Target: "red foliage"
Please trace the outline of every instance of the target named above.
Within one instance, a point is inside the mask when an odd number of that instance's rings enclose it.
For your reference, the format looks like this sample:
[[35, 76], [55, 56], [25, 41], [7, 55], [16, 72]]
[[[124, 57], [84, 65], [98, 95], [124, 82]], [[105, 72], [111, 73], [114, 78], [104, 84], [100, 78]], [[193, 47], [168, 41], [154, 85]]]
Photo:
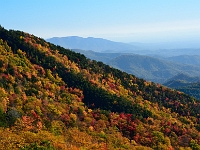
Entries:
[[116, 87], [116, 85], [112, 83], [108, 82], [108, 86], [109, 85], [111, 89], [115, 89]]
[[37, 115], [37, 113], [33, 110], [31, 110], [31, 113], [35, 119], [39, 119], [39, 115]]
[[65, 90], [65, 86], [63, 84], [61, 87], [60, 85], [60, 90], [64, 91]]
[[22, 119], [23, 123], [25, 126], [27, 130], [32, 130], [34, 128], [33, 123], [34, 121], [31, 117], [27, 116], [22, 116]]
[[126, 117], [124, 113], [120, 113], [120, 118], [125, 119]]
[[9, 77], [8, 75], [4, 74], [0, 75], [3, 76], [1, 77], [7, 80]]
[[136, 135], [132, 138], [136, 141], [134, 142], [138, 142], [140, 138], [140, 136], [137, 132]]
[[171, 126], [171, 122], [168, 121], [167, 124], [169, 126]]
[[92, 120], [91, 122], [91, 126], [94, 126], [95, 124], [95, 120]]
[[167, 136], [171, 131], [171, 129], [167, 127], [166, 129], [165, 127], [165, 131], [164, 131]]
[[187, 133], [187, 129], [185, 127], [184, 129], [183, 127], [182, 132], [183, 135]]
[[70, 118], [71, 117], [67, 114], [62, 114], [60, 117], [62, 122], [66, 123], [64, 124], [67, 125], [68, 125]]
[[127, 122], [130, 122], [131, 120], [132, 114], [126, 114], [126, 118]]

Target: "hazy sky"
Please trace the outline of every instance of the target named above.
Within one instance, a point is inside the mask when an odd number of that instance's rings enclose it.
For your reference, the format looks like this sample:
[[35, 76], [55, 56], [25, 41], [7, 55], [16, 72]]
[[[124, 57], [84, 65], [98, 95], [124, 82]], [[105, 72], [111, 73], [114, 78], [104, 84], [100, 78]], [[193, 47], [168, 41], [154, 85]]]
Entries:
[[166, 42], [173, 41], [196, 40], [200, 39], [200, 0], [0, 0], [0, 23], [4, 28], [9, 29], [22, 30], [43, 38], [70, 36], [95, 37], [100, 37], [116, 41], [131, 42]]

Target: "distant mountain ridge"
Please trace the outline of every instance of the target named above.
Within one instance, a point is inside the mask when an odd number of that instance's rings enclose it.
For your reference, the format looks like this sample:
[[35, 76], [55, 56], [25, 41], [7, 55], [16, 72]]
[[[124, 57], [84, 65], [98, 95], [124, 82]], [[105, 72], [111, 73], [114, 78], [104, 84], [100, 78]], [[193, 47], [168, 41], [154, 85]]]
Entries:
[[46, 40], [49, 42], [62, 46], [66, 48], [74, 49], [91, 50], [98, 52], [111, 52], [128, 51], [133, 51], [138, 49], [137, 47], [133, 45], [120, 42], [115, 42], [101, 38], [97, 38], [91, 37], [86, 38], [75, 36], [71, 36], [67, 37], [54, 37]]
[[153, 56], [157, 56], [161, 57], [162, 56], [166, 57], [182, 55], [200, 55], [200, 45], [198, 48], [198, 43], [196, 47], [189, 48], [186, 46], [185, 48], [181, 46], [179, 47], [174, 46], [170, 47], [167, 43], [163, 44], [164, 43], [159, 44], [158, 42], [157, 44], [151, 43], [140, 43], [134, 42], [130, 43], [116, 42], [109, 40], [101, 38], [89, 37], [85, 38], [76, 36], [68, 36], [66, 37], [55, 37], [47, 39], [46, 40], [56, 45], [59, 45], [66, 48], [72, 49], [91, 50], [96, 52], [111, 53], [132, 53], [144, 55]]
[[200, 65], [200, 56], [198, 55], [180, 55], [178, 56], [168, 57], [164, 59], [179, 63], [185, 64], [196, 65]]

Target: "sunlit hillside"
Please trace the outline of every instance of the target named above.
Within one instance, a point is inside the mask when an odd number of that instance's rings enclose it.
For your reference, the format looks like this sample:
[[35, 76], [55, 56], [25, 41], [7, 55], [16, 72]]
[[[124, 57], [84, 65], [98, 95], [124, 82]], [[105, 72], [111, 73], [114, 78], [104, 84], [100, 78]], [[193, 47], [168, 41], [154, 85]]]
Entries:
[[28, 150], [32, 149], [41, 150], [70, 150], [74, 149], [81, 150], [85, 149], [114, 150], [119, 149], [136, 150], [161, 149], [165, 150], [186, 149], [191, 149], [196, 150], [200, 149], [200, 103], [188, 95], [183, 93], [152, 82], [145, 81], [125, 72], [116, 69], [102, 63], [87, 58], [83, 55], [61, 47], [51, 44], [40, 38], [21, 31], [7, 30], [0, 26], [0, 149], [5, 150], [15, 149]]

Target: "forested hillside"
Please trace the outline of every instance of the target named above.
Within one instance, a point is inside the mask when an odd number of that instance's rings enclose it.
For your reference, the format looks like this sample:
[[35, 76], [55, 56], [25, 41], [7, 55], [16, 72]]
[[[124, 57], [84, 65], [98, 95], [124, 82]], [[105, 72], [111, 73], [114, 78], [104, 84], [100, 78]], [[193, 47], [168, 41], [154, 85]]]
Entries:
[[195, 82], [197, 83], [192, 83], [186, 86], [178, 87], [176, 87], [176, 89], [184, 92], [192, 96], [193, 96], [199, 100], [200, 100], [200, 82]]
[[200, 99], [200, 77], [196, 76], [198, 77], [192, 77], [185, 74], [179, 74], [175, 76], [170, 79], [166, 82], [165, 81], [164, 85], [171, 88], [176, 89], [185, 93], [189, 94], [189, 95], [194, 97], [198, 99], [199, 101]]
[[21, 31], [7, 30], [0, 26], [0, 129], [0, 149], [19, 149], [23, 150], [36, 149], [45, 150], [66, 149], [106, 149], [110, 150], [121, 149], [131, 149], [136, 150], [145, 149], [164, 149], [168, 150], [179, 149], [200, 149], [200, 103], [193, 98], [183, 93], [152, 82], [148, 82], [99, 62], [87, 58], [83, 55], [61, 47], [49, 43], [42, 39], [30, 34]]

